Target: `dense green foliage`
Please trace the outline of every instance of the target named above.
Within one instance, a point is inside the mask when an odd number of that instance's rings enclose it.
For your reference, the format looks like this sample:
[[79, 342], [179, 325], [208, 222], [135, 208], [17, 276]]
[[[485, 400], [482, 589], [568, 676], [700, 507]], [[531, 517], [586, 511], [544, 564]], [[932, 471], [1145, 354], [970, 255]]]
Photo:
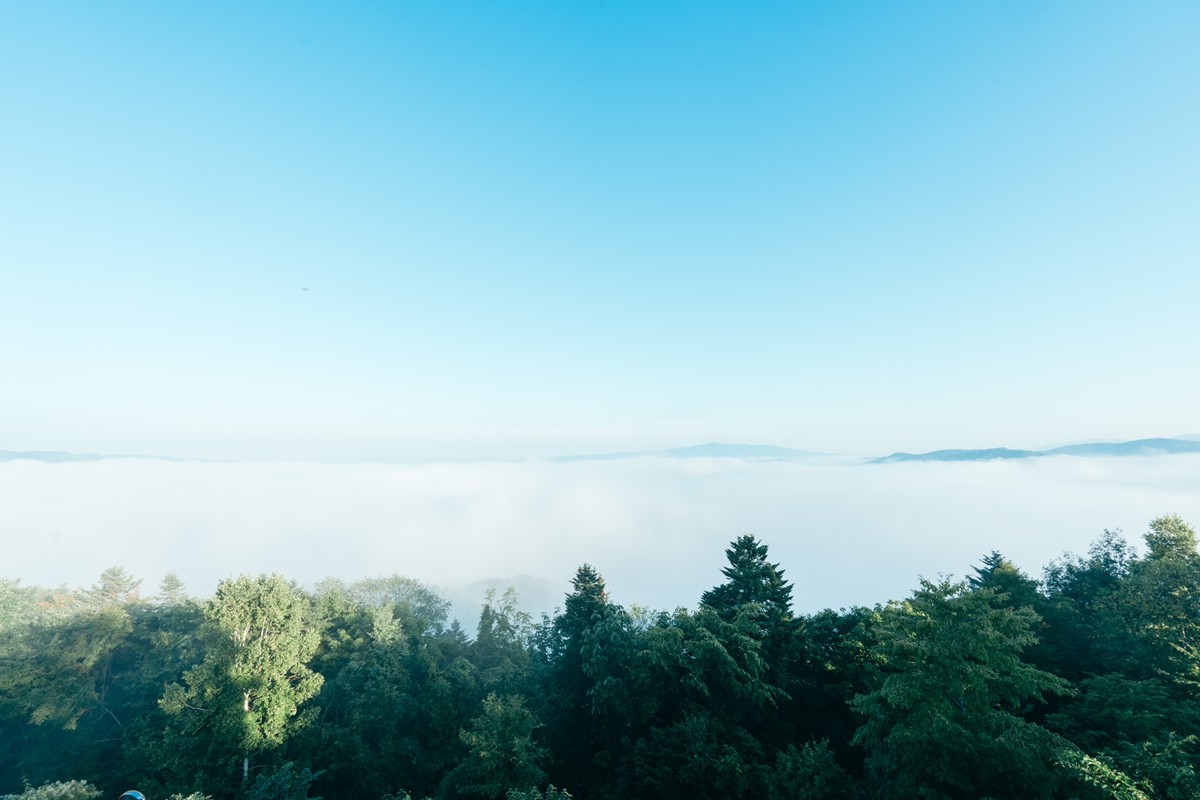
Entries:
[[193, 600], [173, 574], [148, 598], [134, 578], [115, 566], [84, 590], [42, 589], [0, 579], [0, 792], [27, 800], [95, 800], [137, 786], [153, 800], [186, 797], [249, 800], [468, 798], [483, 800], [646, 797], [691, 799], [1018, 798], [1197, 798], [1200, 794], [1200, 558], [1195, 531], [1176, 516], [1151, 521], [1141, 556], [1118, 533], [1106, 531], [1086, 554], [1063, 556], [1036, 582], [996, 551], [985, 555], [964, 582], [922, 581], [910, 597], [878, 607], [794, 614], [790, 585], [762, 542], [742, 535], [727, 550], [728, 567], [695, 608], [655, 612], [613, 604], [596, 569], [580, 566], [561, 610], [536, 622], [520, 609], [514, 592], [488, 595], [473, 636], [448, 619], [449, 604], [417, 581], [400, 577], [324, 582], [309, 592], [276, 575], [224, 581], [210, 600]]

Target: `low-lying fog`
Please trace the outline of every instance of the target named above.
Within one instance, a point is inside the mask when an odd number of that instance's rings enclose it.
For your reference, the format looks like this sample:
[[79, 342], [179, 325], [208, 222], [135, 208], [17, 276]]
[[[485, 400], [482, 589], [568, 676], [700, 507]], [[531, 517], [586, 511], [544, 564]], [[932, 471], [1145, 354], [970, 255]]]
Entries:
[[104, 568], [118, 564], [144, 580], [143, 594], [153, 594], [164, 573], [175, 571], [194, 595], [208, 596], [227, 575], [278, 572], [307, 586], [326, 576], [348, 579], [397, 573], [450, 589], [486, 579], [523, 575], [548, 581], [531, 605], [557, 604], [579, 564], [590, 562], [605, 576], [614, 601], [660, 608], [695, 605], [702, 591], [720, 582], [725, 546], [747, 531], [763, 539], [794, 585], [797, 611], [880, 602], [908, 595], [920, 576], [963, 575], [985, 554], [997, 548], [1033, 577], [1065, 550], [1080, 552], [1105, 528], [1120, 528], [1137, 544], [1150, 518], [1171, 512], [1200, 524], [1200, 455], [1143, 458], [1049, 458], [971, 463], [856, 464], [819, 462], [647, 458], [589, 462], [456, 463], [423, 465], [175, 462], [129, 459], [80, 463], [0, 462], [0, 528], [6, 536], [0, 575], [43, 586], [92, 584]]

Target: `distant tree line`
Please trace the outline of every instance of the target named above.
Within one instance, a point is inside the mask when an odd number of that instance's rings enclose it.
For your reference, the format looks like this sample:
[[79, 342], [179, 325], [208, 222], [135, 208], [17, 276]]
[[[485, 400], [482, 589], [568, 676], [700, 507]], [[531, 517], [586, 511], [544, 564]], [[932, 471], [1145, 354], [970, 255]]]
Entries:
[[784, 572], [754, 536], [734, 540], [722, 578], [691, 610], [655, 611], [613, 604], [596, 569], [580, 566], [560, 610], [537, 621], [520, 610], [514, 592], [488, 595], [473, 636], [448, 619], [450, 603], [413, 579], [326, 580], [310, 592], [277, 575], [229, 579], [207, 600], [192, 599], [173, 575], [150, 597], [123, 568], [108, 569], [87, 590], [45, 589], [0, 580], [0, 792], [33, 800], [96, 800], [137, 786], [152, 800], [215, 798], [246, 800], [327, 800], [628, 798], [703, 799], [1099, 798], [1200, 798], [1200, 556], [1193, 527], [1170, 515], [1151, 521], [1139, 556], [1118, 533], [1106, 531], [1085, 554], [1063, 556], [1034, 581], [996, 551], [984, 556], [967, 581], [922, 581], [909, 597], [882, 606], [796, 615]]

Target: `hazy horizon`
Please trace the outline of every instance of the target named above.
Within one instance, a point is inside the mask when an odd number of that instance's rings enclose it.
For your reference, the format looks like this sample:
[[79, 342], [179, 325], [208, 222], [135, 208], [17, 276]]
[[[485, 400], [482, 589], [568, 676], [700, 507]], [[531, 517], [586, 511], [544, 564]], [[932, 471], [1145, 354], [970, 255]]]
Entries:
[[970, 446], [953, 443], [903, 450], [874, 449], [851, 451], [845, 449], [820, 451], [799, 444], [776, 441], [720, 441], [711, 438], [693, 441], [676, 440], [655, 446], [645, 446], [631, 440], [598, 441], [590, 451], [584, 443], [573, 451], [568, 443], [544, 444], [535, 450], [509, 444], [475, 449], [435, 444], [418, 450], [377, 451], [365, 457], [348, 452], [336, 457], [300, 452], [284, 455], [261, 454], [236, 459], [212, 449], [202, 456], [178, 452], [164, 453], [139, 452], [118, 448], [104, 452], [65, 448], [30, 447], [21, 449], [0, 446], [0, 453], [38, 456], [44, 454], [62, 454], [81, 457], [150, 459], [239, 463], [280, 462], [354, 464], [418, 464], [528, 461], [646, 456], [712, 445], [726, 447], [774, 447], [797, 451], [788, 458], [867, 460], [900, 452], [923, 453], [945, 450], [964, 450], [998, 448], [1018, 450], [1043, 451], [1063, 446], [1094, 443], [1114, 443], [1147, 439], [1174, 439], [1200, 441], [1200, 435], [1151, 433], [1126, 439], [1102, 436], [1030, 446], [1001, 442]]
[[1106, 528], [1122, 528], [1135, 545], [1150, 519], [1170, 512], [1200, 521], [1200, 455], [1115, 458], [1052, 457], [1016, 462], [861, 464], [651, 458], [563, 463], [531, 462], [421, 465], [167, 462], [136, 459], [52, 464], [19, 460], [0, 464], [0, 525], [12, 538], [3, 576], [41, 585], [90, 585], [106, 567], [119, 564], [144, 581], [143, 592], [151, 595], [165, 572], [177, 572], [194, 595], [205, 596], [226, 576], [278, 572], [307, 586], [329, 576], [348, 580], [396, 573], [449, 589], [485, 579], [527, 575], [564, 588], [578, 566], [590, 562], [606, 577], [615, 602], [665, 608], [696, 605], [701, 591], [718, 583], [726, 545], [743, 532], [760, 537], [794, 583], [797, 611], [882, 602], [908, 595], [920, 576], [966, 575], [985, 553], [998, 549], [1034, 577], [1064, 551], [1082, 552]]

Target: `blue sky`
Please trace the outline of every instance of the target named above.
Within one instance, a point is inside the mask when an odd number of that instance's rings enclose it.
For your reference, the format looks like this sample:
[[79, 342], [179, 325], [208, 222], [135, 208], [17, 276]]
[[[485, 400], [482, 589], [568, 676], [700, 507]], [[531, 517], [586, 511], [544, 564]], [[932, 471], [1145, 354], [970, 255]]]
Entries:
[[861, 454], [1200, 432], [1194, 301], [1200, 294], [1200, 8], [1193, 3], [1016, 2], [958, 3], [226, 3], [6, 3], [0, 9], [0, 449], [64, 449], [230, 458], [390, 459], [555, 454], [737, 440]]

